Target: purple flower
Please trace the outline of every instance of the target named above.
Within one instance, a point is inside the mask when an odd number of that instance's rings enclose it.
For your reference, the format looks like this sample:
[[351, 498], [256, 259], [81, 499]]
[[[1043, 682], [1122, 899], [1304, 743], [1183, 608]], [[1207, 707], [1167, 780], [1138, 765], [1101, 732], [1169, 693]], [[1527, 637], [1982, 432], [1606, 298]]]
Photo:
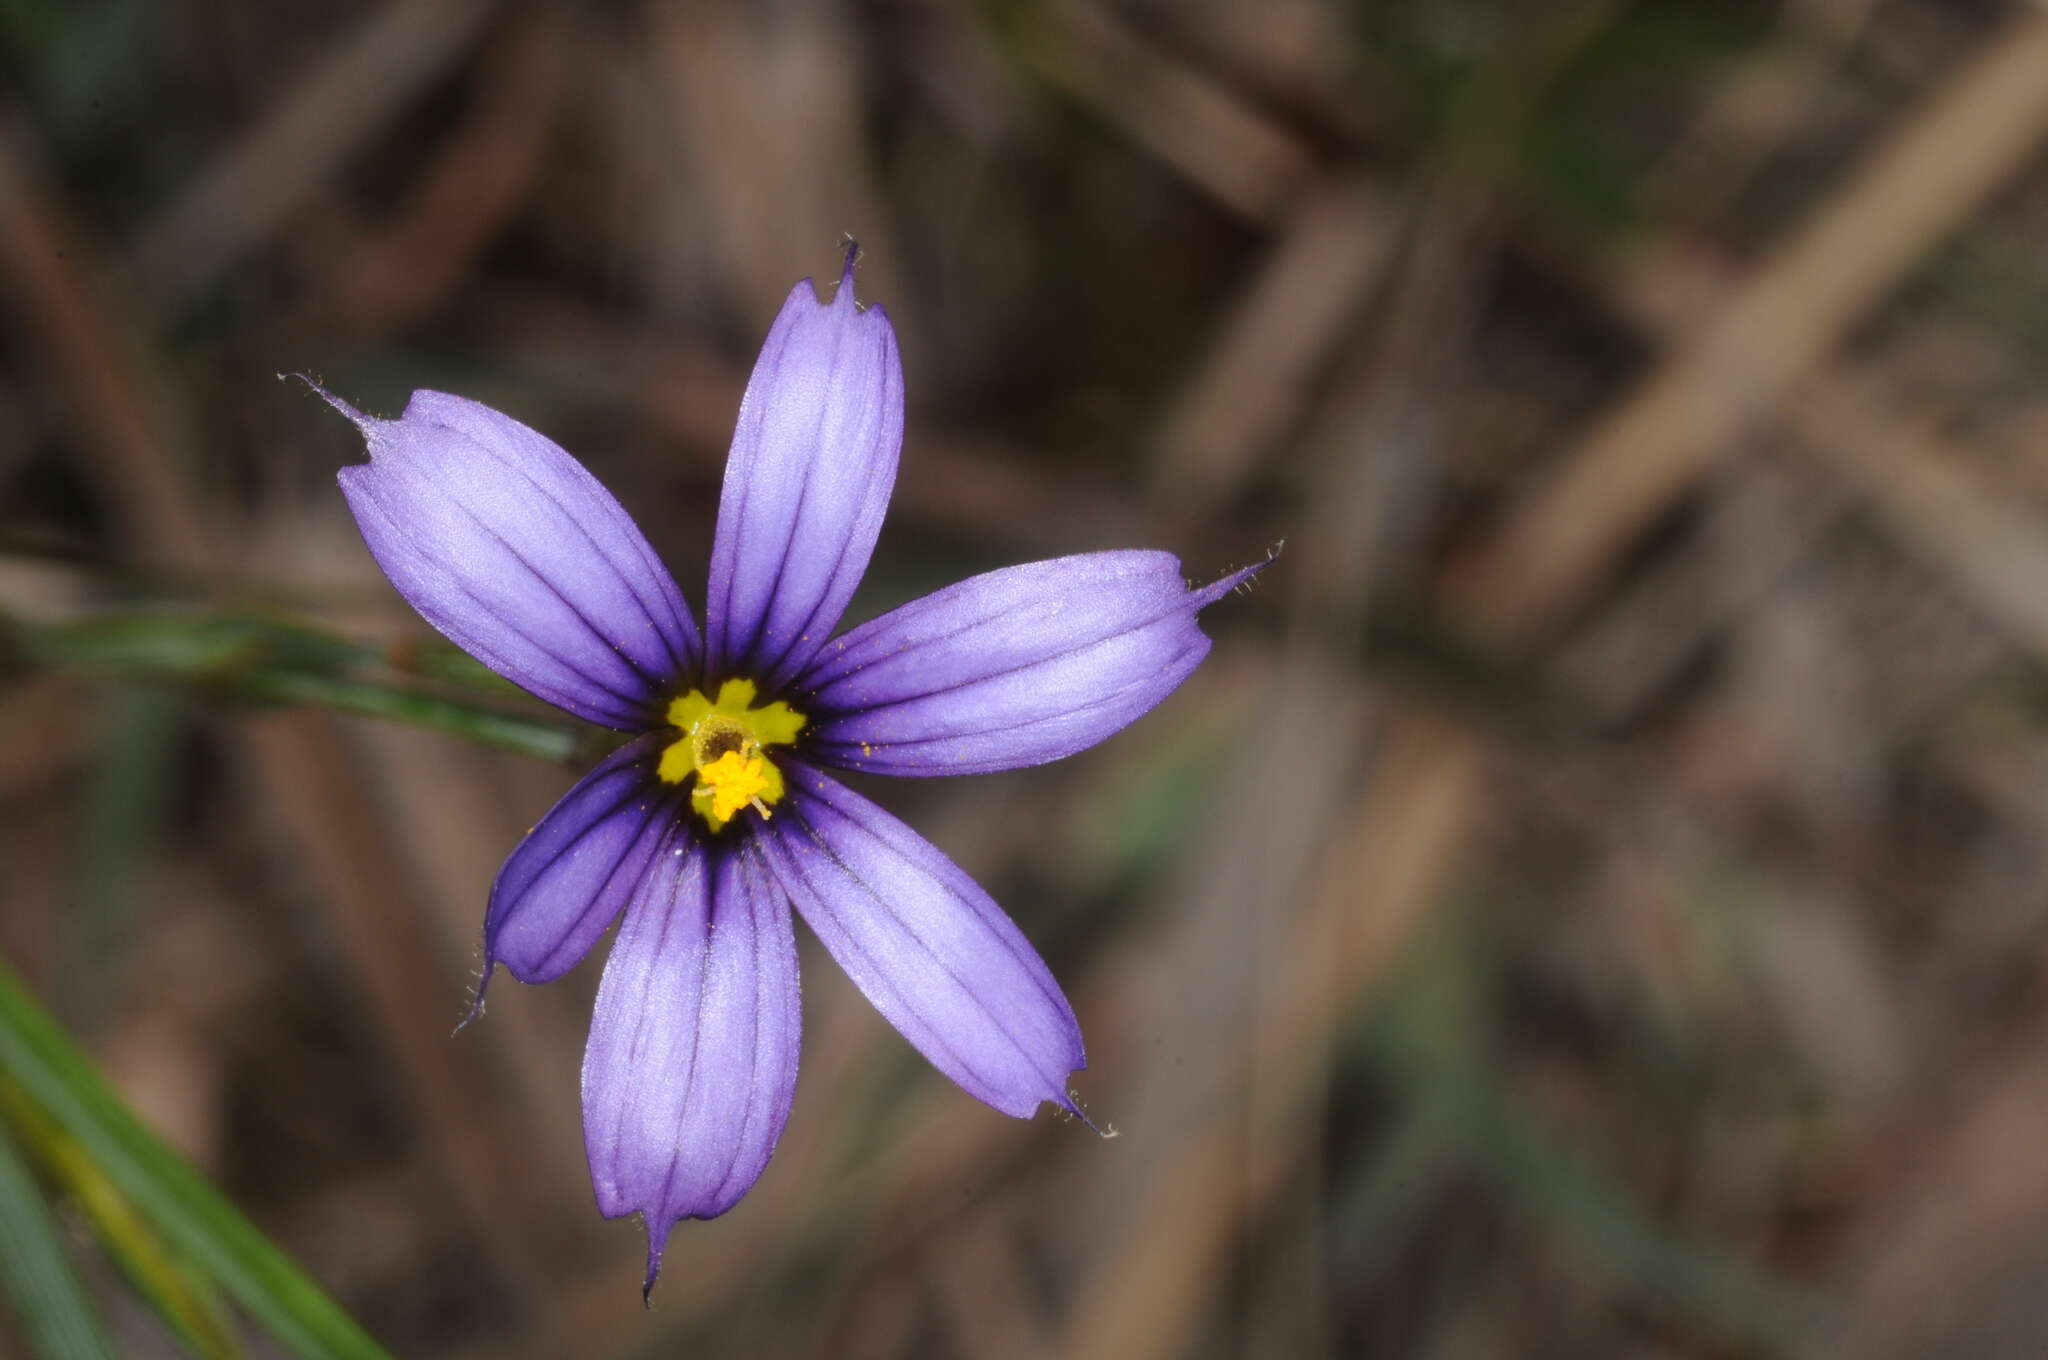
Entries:
[[1251, 567], [1191, 592], [1171, 554], [1136, 550], [1079, 555], [977, 575], [832, 637], [868, 562], [896, 474], [903, 419], [902, 373], [893, 329], [883, 309], [854, 303], [851, 250], [834, 300], [820, 303], [808, 279], [794, 288], [771, 329], [744, 396], [724, 480], [702, 632], [662, 562], [617, 501], [562, 448], [512, 418], [455, 395], [416, 391], [398, 420], [373, 419], [322, 391], [364, 434], [371, 460], [338, 475], [369, 549], [394, 586], [435, 628], [503, 676], [573, 715], [634, 735], [570, 790], [510, 855], [492, 889], [484, 928], [485, 982], [498, 962], [527, 984], [560, 977], [622, 918], [601, 983], [583, 1068], [584, 1131], [598, 1207], [605, 1216], [645, 1215], [650, 1290], [672, 1225], [729, 1210], [761, 1175], [791, 1109], [801, 1017], [792, 904], [869, 1000], [943, 1073], [998, 1111], [1026, 1118], [1044, 1101], [1075, 1111], [1065, 1083], [1086, 1062], [1075, 1016], [1050, 972], [1015, 925], [970, 877], [909, 827], [825, 773], [830, 768], [915, 777], [1033, 766], [1085, 749], [1128, 724], [1174, 691], [1210, 649], [1195, 615], [1258, 570]]

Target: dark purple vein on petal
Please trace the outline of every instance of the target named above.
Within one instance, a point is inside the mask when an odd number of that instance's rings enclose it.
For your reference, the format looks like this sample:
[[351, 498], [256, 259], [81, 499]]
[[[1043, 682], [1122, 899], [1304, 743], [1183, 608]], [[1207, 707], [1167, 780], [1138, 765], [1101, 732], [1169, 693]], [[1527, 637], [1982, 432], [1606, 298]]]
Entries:
[[[793, 630], [790, 648], [785, 650], [784, 658], [778, 658], [775, 669], [780, 670], [789, 652], [819, 627], [818, 615], [828, 600], [837, 593], [846, 563], [845, 544], [842, 544], [823, 589], [819, 593], [799, 626]], [[876, 409], [869, 412], [870, 417], [857, 433], [863, 437], [854, 441], [857, 445], [869, 443], [879, 431], [878, 427], [887, 420], [882, 410]], [[883, 331], [875, 337], [879, 371], [886, 373], [886, 365], [878, 361], [888, 352], [889, 332]], [[864, 499], [849, 527], [848, 541], [859, 528], [866, 508]], [[888, 385], [886, 377], [880, 386], [885, 403]], [[870, 493], [864, 487], [862, 497]], [[865, 561], [862, 565], [864, 575]]]
[[747, 844], [735, 852], [735, 883], [746, 880], [742, 889], [749, 917], [754, 981], [753, 1005], [750, 1009], [750, 1080], [747, 1100], [740, 1127], [730, 1145], [726, 1167], [715, 1184], [713, 1200], [721, 1203], [737, 1169], [742, 1152], [747, 1146], [747, 1134], [756, 1122], [758, 1103], [762, 1095], [762, 1065], [761, 1010], [770, 998], [763, 963], [765, 956], [762, 925], [757, 910], [759, 886], [748, 852], [759, 853], [756, 847]]
[[[634, 831], [627, 847], [607, 873], [603, 881], [592, 894], [590, 904], [576, 919], [580, 925], [607, 895], [618, 876], [629, 861], [635, 859], [650, 828], [658, 821], [676, 815], [672, 799], [653, 803]], [[549, 971], [567, 949], [567, 937], [573, 932], [566, 932], [564, 940], [547, 954], [542, 971]], [[657, 845], [654, 854], [638, 867], [638, 872], [645, 873], [653, 867], [654, 858], [662, 847]], [[586, 832], [578, 834], [577, 841], [582, 840]], [[550, 866], [559, 858], [551, 856]]]
[[[716, 848], [706, 847], [703, 853], [704, 901], [703, 932], [701, 942], [693, 952], [695, 968], [695, 1018], [690, 1037], [690, 1054], [681, 1079], [682, 1098], [677, 1125], [686, 1124], [696, 1088], [700, 1054], [710, 996], [709, 975], [720, 898], [721, 854]], [[679, 1149], [671, 1154], [659, 1202], [663, 1215], [668, 1214], [682, 1157]], [[664, 921], [659, 956], [666, 956], [668, 936], [676, 915], [673, 897], [669, 919]]]
[[[1064, 1091], [1065, 1073], [1050, 1077], [997, 1014], [930, 944], [917, 929], [909, 924], [867, 880], [857, 873], [819, 833], [807, 812], [800, 808], [794, 810], [811, 842], [888, 917], [902, 934], [912, 940], [1026, 1061], [1056, 1091]], [[1031, 959], [1025, 958], [1002, 932], [989, 929], [1012, 959], [1022, 967], [1034, 985], [1059, 1013], [1068, 1013], [1068, 1006], [1055, 989], [1049, 988]], [[813, 790], [810, 796], [858, 833], [880, 843], [885, 850], [902, 857], [895, 848]], [[973, 905], [937, 876], [925, 872], [924, 876], [941, 888], [950, 899], [987, 929], [986, 923]], [[941, 1038], [938, 1043], [966, 1070], [973, 1071], [975, 1066], [962, 1060], [954, 1047]], [[814, 880], [799, 870], [799, 876], [816, 892]], [[902, 999], [902, 992], [880, 975], [893, 994]], [[855, 945], [862, 957], [872, 957]], [[915, 1007], [905, 1007], [915, 1015]], [[923, 1027], [936, 1035], [929, 1025]]]
[[[478, 613], [504, 624], [537, 652], [598, 692], [620, 702], [626, 708], [611, 715], [621, 719], [620, 729], [628, 730], [646, 721], [642, 703], [614, 686], [587, 673], [582, 667], [556, 652], [525, 630], [512, 625], [497, 609], [477, 595], [450, 569], [442, 565], [422, 544], [421, 537], [408, 527], [404, 519], [395, 515], [379, 493], [358, 482], [358, 488], [375, 510], [380, 520], [416, 554], [421, 562], [441, 580], [472, 602]], [[491, 667], [503, 675], [508, 670], [528, 669], [508, 662], [495, 647], [484, 647], [506, 663]], [[522, 561], [530, 576], [534, 570]]]
[[[499, 454], [487, 444], [449, 426], [439, 426], [482, 451], [493, 462], [524, 481], [565, 519], [654, 623], [656, 635], [675, 668], [676, 678], [688, 672], [690, 660], [679, 656], [667, 632], [661, 628], [656, 605], [651, 605], [630, 576], [590, 531], [579, 516], [519, 463]], [[679, 636], [687, 639], [693, 629], [676, 613], [675, 604], [659, 588], [658, 580], [665, 579], [674, 584], [670, 573], [637, 532], [631, 536], [621, 534], [649, 574], [657, 580], [655, 592], [660, 613], [665, 613]], [[600, 483], [596, 489], [609, 496]]]
[[[719, 615], [715, 628], [710, 618], [710, 591], [707, 587], [707, 631], [718, 638], [715, 666], [730, 670], [740, 659], [730, 644], [732, 620], [732, 598], [739, 576], [742, 526], [746, 520], [761, 453], [761, 431], [766, 422], [766, 403], [756, 407], [743, 399], [741, 419], [750, 422], [756, 440], [744, 468], [735, 467], [729, 458], [727, 473], [728, 483], [737, 478], [730, 534], [730, 560], [720, 587]], [[767, 344], [773, 344], [773, 365], [779, 369], [790, 342], [790, 332], [777, 333], [772, 327]], [[756, 361], [757, 373], [770, 365], [770, 353], [766, 345]], [[714, 542], [714, 570], [718, 565], [718, 550], [726, 546], [722, 541]], [[739, 443], [740, 431], [735, 429], [734, 446]], [[725, 528], [721, 505], [720, 529]]]
[[[912, 753], [926, 747], [973, 740], [1005, 733], [1020, 735], [1121, 703], [1153, 680], [1158, 671], [1171, 671], [1196, 649], [1191, 647], [1176, 653], [1171, 660], [1155, 668], [1154, 673], [1132, 681], [1096, 699], [1040, 717], [970, 730], [916, 738], [870, 738], [865, 742], [854, 738], [819, 735], [806, 748], [806, 755], [858, 773], [867, 767], [855, 762], [853, 754], [865, 745], [877, 752]], [[892, 707], [918, 702], [929, 696], [920, 695], [913, 699], [832, 715], [832, 721], [852, 720], [871, 715], [885, 714]], [[863, 752], [859, 760], [872, 761], [874, 756]]]
[[[818, 450], [831, 405], [831, 397], [829, 391], [814, 414], [809, 443], [814, 452], [804, 467], [796, 504], [783, 531], [773, 580], [761, 605], [754, 613], [748, 644], [733, 657], [735, 665], [744, 662], [749, 668], [765, 671], [771, 668], [762, 665], [758, 653], [779, 596], [796, 535], [802, 525], [804, 509], [808, 502], [814, 478], [811, 474], [819, 458]], [[830, 361], [825, 367], [828, 373], [836, 370], [839, 353], [846, 337], [834, 331]]]
[[[1001, 668], [979, 673], [965, 679], [903, 697], [842, 706], [816, 701], [817, 691], [808, 691], [816, 703], [811, 712], [814, 721], [853, 715], [937, 696], [1060, 660], [1172, 619], [1183, 610], [1177, 604], [1137, 623]], [[942, 637], [917, 642], [825, 683], [831, 685], [911, 651], [918, 650], [958, 635], [952, 632]], [[975, 628], [1000, 616], [1000, 611], [977, 621]]]
[[502, 548], [536, 581], [570, 611], [597, 640], [606, 645], [621, 662], [647, 685], [650, 697], [660, 695], [672, 682], [653, 675], [630, 656], [619, 642], [612, 638], [575, 602], [562, 592], [546, 574], [535, 567], [517, 546], [498, 532], [496, 528], [458, 501], [452, 503], [488, 537]]

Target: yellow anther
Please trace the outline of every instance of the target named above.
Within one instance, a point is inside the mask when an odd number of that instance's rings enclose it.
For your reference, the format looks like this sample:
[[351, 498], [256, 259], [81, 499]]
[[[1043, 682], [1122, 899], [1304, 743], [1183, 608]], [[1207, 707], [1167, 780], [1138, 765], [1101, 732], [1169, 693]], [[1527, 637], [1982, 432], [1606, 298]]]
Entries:
[[698, 769], [698, 788], [693, 794], [693, 801], [709, 802], [708, 816], [720, 823], [729, 820], [743, 807], [754, 804], [767, 816], [767, 809], [763, 797], [771, 785], [767, 774], [768, 762], [758, 754], [744, 757], [737, 751], [728, 751], [713, 762]]
[[765, 818], [785, 791], [781, 771], [763, 754], [766, 746], [793, 744], [806, 719], [780, 700], [758, 709], [751, 707], [759, 691], [751, 680], [725, 680], [712, 700], [694, 689], [671, 702], [666, 717], [682, 734], [663, 751], [656, 770], [660, 780], [677, 785], [695, 774], [697, 784], [691, 791], [691, 804], [716, 832], [743, 808], [751, 806]]

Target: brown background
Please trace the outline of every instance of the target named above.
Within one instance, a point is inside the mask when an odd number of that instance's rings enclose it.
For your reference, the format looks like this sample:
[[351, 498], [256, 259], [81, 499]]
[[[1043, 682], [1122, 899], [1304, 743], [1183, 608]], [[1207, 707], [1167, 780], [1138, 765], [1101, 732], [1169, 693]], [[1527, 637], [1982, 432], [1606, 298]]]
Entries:
[[[2048, 10], [2020, 0], [1265, 1], [897, 0], [834, 4], [17, 2], [0, 22], [0, 611], [39, 620], [145, 598], [274, 605], [394, 646], [422, 633], [363, 552], [331, 480], [354, 435], [278, 371], [306, 369], [375, 411], [426, 385], [474, 395], [538, 426], [591, 464], [699, 597], [725, 443], [753, 349], [792, 280], [832, 272], [842, 232], [863, 240], [861, 291], [897, 318], [909, 377], [904, 475], [858, 615], [985, 566], [1095, 547], [1167, 547], [1201, 580], [1288, 545], [1256, 590], [1208, 612], [1216, 653], [1169, 705], [1104, 747], [1046, 770], [878, 790], [1008, 905], [1074, 995], [1091, 1051], [1078, 1089], [1119, 1138], [993, 1115], [926, 1069], [805, 940], [807, 1051], [792, 1124], [761, 1186], [726, 1219], [679, 1229], [652, 1312], [638, 1302], [640, 1230], [592, 1212], [576, 1117], [576, 1070], [597, 964], [543, 990], [500, 981], [488, 1018], [457, 1038], [490, 874], [574, 773], [408, 729], [9, 662], [0, 671], [0, 949], [100, 1054], [136, 1106], [404, 1356], [2038, 1356], [2048, 1352], [2048, 978]], [[169, 1352], [157, 1325], [103, 1267], [94, 1278], [134, 1355]]]

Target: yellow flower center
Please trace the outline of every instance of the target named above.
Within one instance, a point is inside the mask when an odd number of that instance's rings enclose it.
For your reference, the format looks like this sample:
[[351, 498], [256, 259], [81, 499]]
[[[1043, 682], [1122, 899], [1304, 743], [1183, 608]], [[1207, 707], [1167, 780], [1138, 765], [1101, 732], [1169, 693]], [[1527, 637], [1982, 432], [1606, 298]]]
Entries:
[[662, 752], [657, 771], [660, 780], [677, 785], [694, 774], [697, 783], [690, 793], [693, 807], [715, 832], [749, 805], [766, 818], [785, 791], [780, 769], [763, 754], [765, 746], [793, 744], [806, 718], [780, 700], [757, 709], [752, 707], [759, 690], [751, 680], [725, 680], [713, 700], [694, 689], [672, 701], [666, 714], [669, 723], [683, 734]]

